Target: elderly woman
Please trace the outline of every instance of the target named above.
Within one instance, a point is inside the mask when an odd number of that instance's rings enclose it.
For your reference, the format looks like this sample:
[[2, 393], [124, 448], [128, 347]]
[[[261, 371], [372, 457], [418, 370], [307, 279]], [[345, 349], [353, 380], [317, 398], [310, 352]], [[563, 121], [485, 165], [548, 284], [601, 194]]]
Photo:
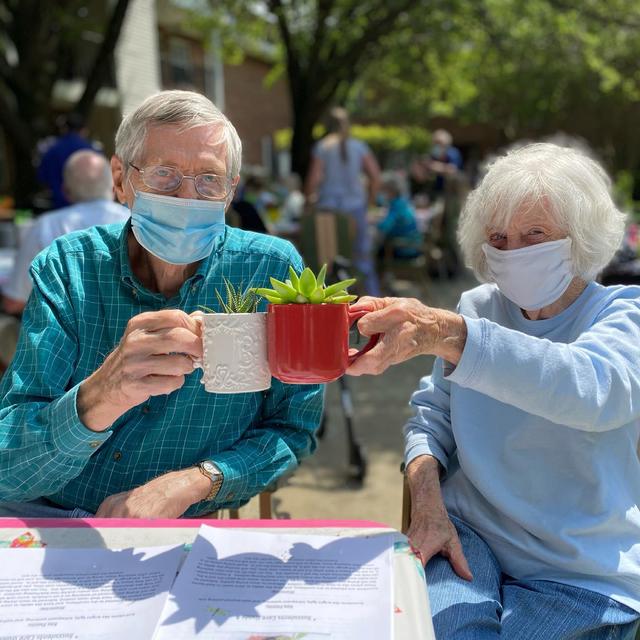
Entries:
[[608, 262], [622, 239], [624, 218], [611, 201], [607, 176], [598, 164], [579, 152], [549, 144], [533, 144], [498, 159], [469, 198], [460, 220], [459, 239], [468, 263], [485, 284], [463, 294], [456, 313], [424, 306], [415, 300], [363, 299], [358, 306], [377, 309], [358, 323], [363, 334], [385, 333], [377, 347], [351, 367], [349, 374], [378, 373], [393, 364], [423, 353], [437, 356], [431, 376], [424, 379], [412, 398], [415, 415], [405, 427], [407, 472], [413, 501], [409, 536], [425, 562], [433, 618], [438, 638], [604, 639], [633, 637], [640, 615], [640, 465], [636, 452], [640, 411], [640, 287], [602, 287], [594, 279]]

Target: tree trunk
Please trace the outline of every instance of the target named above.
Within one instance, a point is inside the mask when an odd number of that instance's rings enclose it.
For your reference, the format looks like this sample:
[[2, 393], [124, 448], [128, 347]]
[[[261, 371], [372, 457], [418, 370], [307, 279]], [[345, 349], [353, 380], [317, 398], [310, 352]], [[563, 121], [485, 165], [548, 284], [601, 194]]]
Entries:
[[[34, 166], [32, 161], [31, 154], [20, 148], [13, 146], [12, 161], [12, 167], [13, 171], [12, 182], [13, 187], [12, 191], [15, 202], [14, 207], [17, 209], [31, 209], [33, 206], [33, 195], [37, 192], [39, 187]], [[9, 144], [11, 147], [11, 140]]]
[[89, 115], [94, 103], [96, 95], [107, 79], [113, 52], [117, 43], [130, 0], [118, 0], [105, 31], [102, 43], [86, 80], [84, 92], [73, 110], [86, 119]]
[[294, 120], [291, 144], [291, 161], [292, 171], [298, 174], [304, 182], [308, 171], [313, 143], [313, 129], [314, 123], [310, 117], [308, 111], [300, 113], [294, 113]]

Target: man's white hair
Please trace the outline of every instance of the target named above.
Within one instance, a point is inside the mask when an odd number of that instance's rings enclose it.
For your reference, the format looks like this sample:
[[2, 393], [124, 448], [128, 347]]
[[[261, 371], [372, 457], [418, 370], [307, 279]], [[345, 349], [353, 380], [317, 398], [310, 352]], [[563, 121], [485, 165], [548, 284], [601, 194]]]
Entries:
[[467, 264], [481, 281], [491, 281], [482, 247], [487, 240], [489, 228], [505, 229], [516, 212], [542, 207], [572, 240], [573, 273], [587, 281], [593, 280], [599, 271], [605, 267], [621, 244], [625, 226], [625, 214], [618, 210], [610, 196], [611, 182], [604, 169], [584, 152], [548, 143], [534, 143], [514, 150], [495, 160], [488, 168], [486, 174], [477, 188], [470, 193], [463, 209], [458, 228], [458, 239]]
[[141, 161], [147, 133], [150, 126], [177, 125], [183, 130], [205, 125], [220, 125], [220, 139], [215, 142], [225, 142], [227, 156], [226, 161], [227, 176], [233, 180], [240, 174], [242, 147], [241, 142], [235, 128], [229, 120], [207, 97], [193, 91], [170, 90], [157, 93], [144, 100], [140, 106], [122, 120], [115, 137], [115, 152], [125, 166], [125, 171], [129, 170], [128, 162], [134, 163]]
[[63, 168], [63, 181], [65, 192], [69, 201], [74, 203], [98, 200], [113, 200], [113, 189], [112, 176], [109, 163], [105, 156], [100, 153], [90, 150], [80, 150], [73, 153], [66, 161]]

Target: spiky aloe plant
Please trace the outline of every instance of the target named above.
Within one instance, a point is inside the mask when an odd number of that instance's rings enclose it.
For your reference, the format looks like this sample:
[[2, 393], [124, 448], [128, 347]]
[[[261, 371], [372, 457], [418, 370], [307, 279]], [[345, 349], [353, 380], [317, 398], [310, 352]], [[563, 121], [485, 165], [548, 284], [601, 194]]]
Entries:
[[357, 296], [348, 294], [347, 288], [357, 281], [353, 278], [344, 280], [328, 286], [325, 285], [327, 267], [325, 263], [316, 277], [311, 269], [305, 268], [299, 275], [290, 265], [289, 270], [289, 279], [283, 282], [272, 277], [270, 281], [273, 289], [263, 288], [252, 289], [256, 294], [267, 299], [271, 304], [282, 304], [295, 303], [300, 304], [347, 303], [355, 300]]
[[[224, 281], [226, 292], [226, 302], [223, 298], [219, 291], [216, 290], [216, 295], [221, 306], [224, 312], [229, 314], [238, 313], [253, 313], [257, 311], [258, 299], [254, 289], [249, 288], [243, 291], [241, 283], [237, 288], [224, 277]], [[215, 313], [215, 311], [206, 306], [200, 305], [203, 310], [209, 313]]]

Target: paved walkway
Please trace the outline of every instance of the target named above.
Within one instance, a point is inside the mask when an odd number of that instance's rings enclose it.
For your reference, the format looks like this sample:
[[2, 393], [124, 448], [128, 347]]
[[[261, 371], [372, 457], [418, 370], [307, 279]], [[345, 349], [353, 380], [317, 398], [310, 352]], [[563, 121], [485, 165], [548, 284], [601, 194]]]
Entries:
[[[402, 478], [399, 470], [403, 457], [402, 427], [411, 413], [408, 403], [411, 392], [417, 387], [419, 379], [430, 372], [433, 359], [424, 355], [391, 368], [381, 376], [370, 376], [348, 379], [355, 407], [355, 429], [368, 457], [368, 473], [361, 487], [349, 480], [346, 432], [339, 399], [338, 383], [332, 383], [327, 390], [327, 406], [328, 418], [325, 433], [314, 456], [306, 460], [285, 487], [278, 490], [274, 497], [276, 517], [305, 518], [347, 518], [375, 520], [396, 528], [400, 527], [402, 489]], [[453, 281], [433, 282], [427, 296], [431, 305], [454, 309], [461, 291], [475, 286], [476, 282], [470, 274]], [[406, 282], [403, 295], [418, 297], [424, 301], [426, 292], [418, 291]], [[257, 508], [253, 502], [243, 510], [243, 517], [255, 517]]]

